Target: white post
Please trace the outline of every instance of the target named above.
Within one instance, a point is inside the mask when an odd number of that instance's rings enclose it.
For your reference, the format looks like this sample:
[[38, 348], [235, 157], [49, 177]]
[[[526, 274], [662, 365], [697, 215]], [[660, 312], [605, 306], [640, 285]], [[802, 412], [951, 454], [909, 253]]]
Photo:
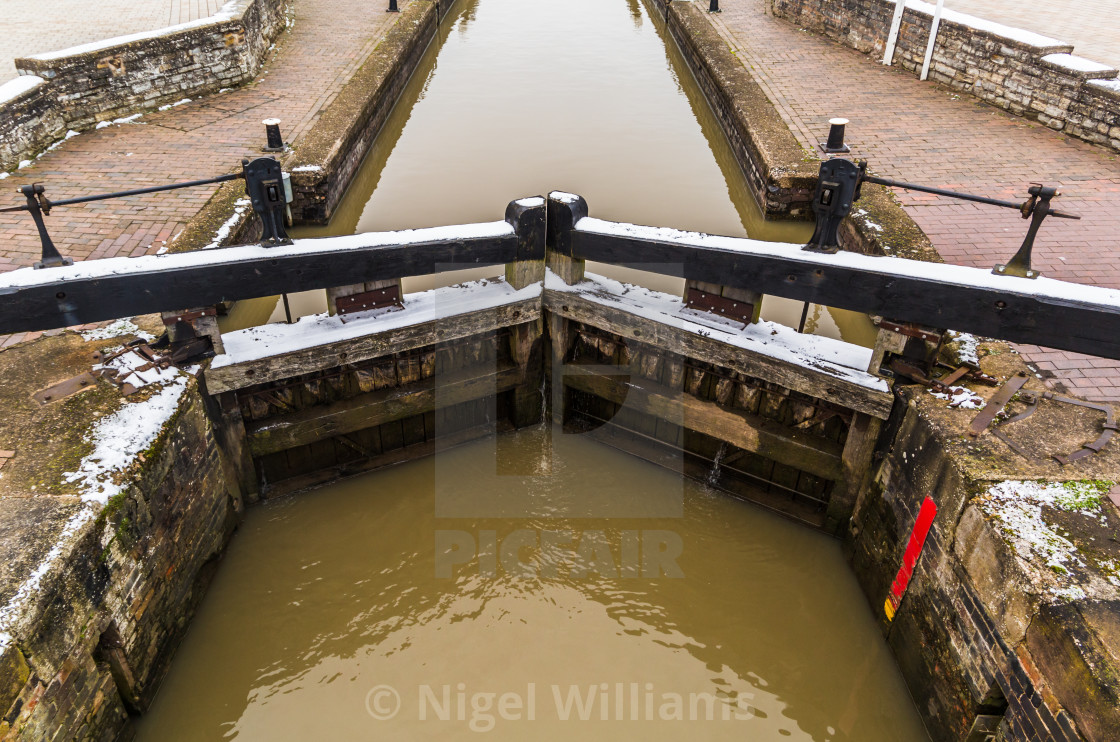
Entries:
[[903, 13], [906, 5], [906, 0], [897, 0], [893, 18], [882, 63], [888, 66], [892, 64], [893, 58], [900, 29]]
[[927, 80], [929, 70], [938, 32], [944, 4], [944, 0], [938, 0], [933, 16], [931, 29], [928, 41], [922, 70], [920, 78], [923, 81]]

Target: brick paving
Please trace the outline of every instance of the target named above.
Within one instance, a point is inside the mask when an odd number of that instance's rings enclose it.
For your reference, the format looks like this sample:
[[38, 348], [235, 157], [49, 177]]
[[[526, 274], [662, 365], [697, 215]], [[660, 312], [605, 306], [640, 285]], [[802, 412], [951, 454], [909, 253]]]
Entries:
[[[80, 134], [0, 183], [0, 207], [18, 203], [14, 188], [32, 182], [45, 184], [49, 198], [58, 199], [215, 176], [236, 169], [242, 157], [260, 156], [264, 140], [263, 118], [280, 117], [285, 140], [296, 143], [401, 15], [385, 13], [385, 3], [362, 0], [292, 0], [293, 27], [277, 39], [276, 48], [255, 82], [242, 88], [143, 116], [138, 123], [116, 125]], [[61, 253], [79, 260], [154, 253], [185, 226], [216, 190], [216, 185], [59, 208], [46, 218], [50, 232]], [[31, 265], [42, 251], [32, 222], [25, 212], [0, 214], [0, 271]], [[0, 348], [34, 337], [38, 334], [19, 334], [0, 339]]]
[[[708, 16], [758, 80], [802, 144], [810, 148], [826, 136], [830, 116], [850, 118], [849, 139], [855, 157], [869, 159], [872, 170], [887, 177], [1021, 201], [1030, 182], [1042, 181], [1063, 187], [1058, 207], [1082, 214], [1083, 221], [1049, 219], [1044, 226], [1034, 249], [1034, 267], [1054, 278], [1120, 289], [1120, 158], [1113, 152], [1067, 137], [936, 84], [919, 82], [911, 73], [881, 66], [869, 57], [770, 15], [766, 0], [726, 0], [721, 14]], [[1005, 262], [1019, 248], [1028, 224], [1014, 211], [896, 190], [900, 201], [948, 262], [983, 267]], [[1092, 400], [1120, 401], [1120, 362], [1023, 345], [1020, 352], [1048, 378], [1052, 373], [1067, 389]]]
[[18, 76], [13, 59], [124, 35], [159, 29], [214, 15], [227, 0], [88, 0], [47, 0], [43, 2], [21, 2], [17, 0], [6, 0], [0, 7], [0, 26], [5, 31], [0, 37], [0, 84]]
[[1021, 0], [945, 0], [945, 7], [968, 14], [1042, 34], [1075, 45], [1074, 53], [1120, 69], [1120, 4], [1115, 0], [1060, 0], [1048, 3], [1025, 3]]

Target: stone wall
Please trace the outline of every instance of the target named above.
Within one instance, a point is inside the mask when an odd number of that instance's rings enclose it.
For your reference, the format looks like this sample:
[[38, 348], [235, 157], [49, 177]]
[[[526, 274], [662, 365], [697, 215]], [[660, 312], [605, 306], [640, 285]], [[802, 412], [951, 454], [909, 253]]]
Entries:
[[[152, 32], [118, 38], [15, 60], [21, 76], [36, 76], [46, 82], [6, 102], [0, 87], [0, 169], [7, 171], [43, 149], [71, 129], [79, 130], [192, 97], [243, 84], [255, 76], [273, 39], [284, 26], [285, 0], [232, 0], [217, 16]], [[14, 84], [24, 85], [18, 77]]]
[[[1073, 136], [1120, 151], [1120, 82], [1117, 70], [1070, 54], [1074, 47], [1057, 40], [946, 10], [943, 15], [928, 78], [968, 93], [1015, 114], [1025, 116]], [[892, 0], [771, 0], [774, 14], [881, 59], [885, 49], [896, 3]], [[910, 0], [904, 12], [893, 63], [920, 74], [932, 22], [932, 5], [916, 0]]]
[[204, 591], [216, 559], [231, 534], [240, 505], [240, 494], [228, 490], [225, 466], [210, 427], [201, 396], [193, 385], [185, 392], [178, 412], [156, 441], [126, 490], [111, 500], [95, 520], [89, 520], [60, 543], [62, 568], [48, 572], [4, 643], [0, 657], [1, 739], [55, 739], [114, 740], [128, 724], [129, 713], [141, 710], [149, 703]]
[[[1063, 470], [1053, 462], [1023, 460], [989, 435], [974, 440], [962, 434], [976, 412], [951, 409], [919, 387], [902, 387], [895, 426], [888, 422], [882, 462], [852, 521], [844, 547], [935, 742], [987, 739], [979, 731], [991, 732], [1001, 742], [1037, 740], [1105, 742], [1120, 734], [1116, 660], [1105, 647], [1118, 606], [1116, 584], [1058, 570], [1041, 563], [1043, 576], [1033, 571], [1012, 530], [985, 508], [985, 492], [995, 483], [1004, 480], [1103, 478], [1116, 469], [1116, 450]], [[936, 503], [937, 513], [907, 590], [892, 621], [886, 618], [884, 606], [922, 503], [927, 495]], [[1120, 524], [1120, 514], [1106, 498], [1090, 516], [1071, 520], [1058, 532], [1080, 545], [1078, 530], [1096, 523]], [[1002, 378], [1022, 363], [994, 342], [991, 356], [980, 355], [985, 370]], [[1061, 426], [1077, 433], [1055, 432], [1056, 446], [1074, 448], [1086, 410], [1066, 406]], [[1085, 571], [1092, 572], [1095, 557], [1085, 556]], [[1043, 511], [1036, 519], [1040, 527], [1051, 514]], [[1037, 428], [1034, 437], [1049, 443]]]
[[63, 112], [56, 104], [49, 92], [49, 85], [41, 78], [33, 76], [21, 76], [0, 86], [0, 170], [7, 170], [15, 167], [24, 159], [61, 136], [66, 130]]

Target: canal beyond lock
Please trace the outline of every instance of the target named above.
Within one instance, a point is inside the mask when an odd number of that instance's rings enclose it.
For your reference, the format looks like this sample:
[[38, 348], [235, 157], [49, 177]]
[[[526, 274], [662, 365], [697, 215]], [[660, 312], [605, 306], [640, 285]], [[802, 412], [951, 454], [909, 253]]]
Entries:
[[[560, 190], [582, 195], [596, 218], [781, 242], [806, 243], [813, 232], [809, 222], [765, 221], [715, 115], [660, 18], [653, 17], [639, 0], [541, 0], [529, 3], [510, 0], [458, 0], [400, 99], [327, 227], [296, 227], [296, 237], [318, 237], [498, 220], [508, 200]], [[877, 332], [864, 314], [812, 305], [806, 316], [805, 331], [871, 347]], [[239, 303], [222, 325], [226, 330], [286, 319], [278, 297]], [[680, 295], [684, 281], [591, 263], [588, 270]], [[803, 304], [783, 297], [766, 296], [761, 316], [789, 326], [799, 326]], [[318, 290], [289, 296], [293, 317], [326, 311], [325, 293]], [[492, 268], [441, 276], [442, 284], [500, 274]], [[405, 279], [405, 292], [432, 288], [432, 277]]]
[[[926, 740], [924, 729], [837, 541], [667, 470], [586, 439], [541, 427], [442, 451], [430, 457], [248, 509], [153, 706], [137, 725], [139, 740], [458, 739], [476, 732], [499, 739]], [[454, 7], [329, 228], [301, 231], [306, 236], [493, 220], [509, 198], [561, 189], [583, 194], [597, 217], [766, 239], [805, 241], [807, 225], [763, 223], [722, 133], [661, 24], [636, 0], [479, 0]], [[266, 320], [274, 306], [239, 307], [244, 325]], [[827, 309], [810, 312], [821, 327], [835, 322]]]

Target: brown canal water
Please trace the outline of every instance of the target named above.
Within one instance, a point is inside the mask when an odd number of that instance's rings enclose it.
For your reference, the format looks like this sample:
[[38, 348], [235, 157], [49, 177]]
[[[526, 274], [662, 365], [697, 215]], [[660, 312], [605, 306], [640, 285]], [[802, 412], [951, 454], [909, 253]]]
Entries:
[[140, 742], [227, 740], [463, 739], [475, 732], [492, 739], [621, 740], [706, 739], [892, 742], [928, 739], [837, 541], [578, 435], [554, 435], [539, 429], [508, 434], [253, 508], [232, 543], [153, 706], [138, 724]]
[[[813, 233], [811, 224], [765, 221], [716, 118], [663, 23], [638, 0], [459, 0], [401, 97], [328, 226], [295, 228], [296, 237], [318, 237], [502, 219], [506, 202], [561, 189], [584, 196], [594, 217], [772, 241], [805, 243]], [[804, 329], [870, 347], [877, 332], [865, 315], [812, 305]], [[274, 298], [239, 303], [222, 325], [227, 330], [286, 319], [282, 305]], [[679, 279], [591, 264], [589, 270], [678, 295], [684, 286]], [[768, 295], [762, 306], [763, 318], [798, 326], [804, 304]], [[324, 291], [289, 295], [292, 317], [326, 311]], [[492, 267], [437, 276], [439, 286], [501, 273]], [[437, 285], [430, 276], [405, 279], [404, 291], [422, 290]]]

